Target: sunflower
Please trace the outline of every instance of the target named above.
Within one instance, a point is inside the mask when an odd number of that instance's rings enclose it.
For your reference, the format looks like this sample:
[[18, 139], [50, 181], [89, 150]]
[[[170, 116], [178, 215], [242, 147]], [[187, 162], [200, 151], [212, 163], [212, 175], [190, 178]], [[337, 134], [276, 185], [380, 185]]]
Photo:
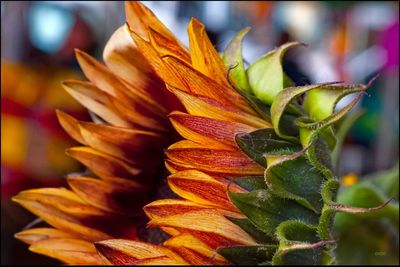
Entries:
[[[335, 82], [296, 87], [283, 71], [281, 60], [287, 50], [301, 44], [294, 41], [276, 48], [245, 68], [241, 54], [242, 40], [249, 29], [243, 29], [220, 55], [208, 39], [204, 25], [194, 18], [188, 23], [189, 50], [183, 46], [152, 12], [139, 2], [126, 2], [127, 24], [116, 31], [106, 46], [104, 53], [105, 66], [79, 50], [77, 57], [83, 71], [90, 82], [66, 81], [64, 85], [68, 92], [96, 115], [97, 123], [81, 122], [62, 112], [58, 112], [61, 125], [76, 140], [86, 146], [69, 149], [68, 154], [83, 163], [100, 178], [71, 176], [67, 178], [72, 191], [65, 189], [41, 189], [22, 192], [14, 199], [57, 229], [32, 229], [18, 233], [17, 237], [30, 244], [31, 250], [57, 258], [69, 263], [101, 263], [141, 265], [156, 264], [291, 264], [326, 264], [334, 262], [332, 251], [335, 243], [331, 236], [331, 220], [336, 212], [366, 212], [362, 209], [353, 209], [335, 202], [335, 197], [340, 184], [334, 172], [330, 156], [336, 144], [335, 124], [357, 103], [368, 85], [347, 85]], [[165, 165], [171, 174], [167, 179], [170, 189], [181, 198], [156, 200], [144, 206], [144, 211], [149, 219], [148, 228], [158, 227], [170, 236], [161, 244], [152, 244], [132, 233], [140, 212], [157, 175], [156, 170], [165, 147], [171, 143], [171, 126], [184, 138], [165, 149]], [[335, 111], [336, 102], [349, 93], [358, 93], [354, 100], [339, 111]], [[111, 232], [115, 227], [98, 222], [91, 217], [118, 224], [118, 233]], [[305, 94], [304, 101], [296, 101]], [[122, 190], [124, 197], [116, 197]], [[124, 228], [125, 221], [129, 231]]]

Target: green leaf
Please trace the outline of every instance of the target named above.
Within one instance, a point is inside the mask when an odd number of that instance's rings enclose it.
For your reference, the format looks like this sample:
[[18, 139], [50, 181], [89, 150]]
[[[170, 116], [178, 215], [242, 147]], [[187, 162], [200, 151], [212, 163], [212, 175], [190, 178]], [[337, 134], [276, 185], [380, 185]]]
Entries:
[[230, 261], [235, 264], [240, 265], [256, 265], [261, 263], [267, 261], [271, 260], [274, 253], [276, 249], [276, 245], [265, 245], [263, 246], [236, 246], [220, 248], [217, 249], [217, 252]]
[[243, 39], [250, 29], [249, 27], [246, 27], [237, 34], [231, 41], [223, 53], [222, 58], [227, 68], [232, 68], [232, 75], [235, 81], [239, 86], [243, 90], [250, 93], [251, 91], [248, 81], [244, 66], [242, 55], [242, 45]]
[[308, 224], [316, 225], [318, 222], [318, 215], [312, 211], [300, 205], [295, 201], [287, 199], [283, 199], [273, 194], [267, 190], [258, 190], [248, 193], [237, 193], [227, 192], [233, 204], [246, 215], [248, 219], [256, 225], [259, 229], [273, 237], [275, 233], [275, 228], [282, 222], [286, 220], [296, 220], [304, 222]]
[[364, 177], [363, 180], [368, 181], [372, 184], [384, 194], [389, 198], [394, 197], [398, 197], [399, 195], [399, 162], [397, 162], [393, 168], [389, 170], [385, 171], [381, 171]]
[[251, 89], [255, 95], [263, 102], [268, 105], [271, 105], [277, 93], [287, 86], [286, 82], [288, 81], [285, 74], [283, 70], [281, 61], [286, 51], [290, 48], [302, 44], [298, 42], [291, 42], [283, 45], [266, 54], [251, 65], [246, 71]]
[[267, 165], [264, 154], [267, 153], [275, 154], [283, 153], [288, 154], [286, 153], [294, 152], [301, 149], [301, 147], [297, 145], [281, 139], [276, 135], [273, 129], [266, 128], [254, 131], [250, 133], [246, 133], [236, 134], [235, 139], [237, 144], [243, 152], [251, 158], [262, 166], [266, 167]]

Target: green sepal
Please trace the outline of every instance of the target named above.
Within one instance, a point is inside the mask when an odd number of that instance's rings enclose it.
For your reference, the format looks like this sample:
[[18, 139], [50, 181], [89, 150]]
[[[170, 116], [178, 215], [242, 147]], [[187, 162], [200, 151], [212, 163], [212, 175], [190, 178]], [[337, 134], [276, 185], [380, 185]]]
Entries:
[[275, 234], [275, 228], [282, 222], [288, 220], [297, 220], [308, 224], [317, 225], [318, 221], [318, 215], [294, 201], [289, 199], [283, 199], [266, 190], [257, 190], [247, 193], [238, 193], [228, 192], [228, 195], [233, 204], [252, 222], [260, 229], [264, 232], [273, 237]]
[[283, 198], [293, 199], [305, 207], [317, 213], [321, 210], [323, 204], [320, 193], [320, 188], [323, 181], [324, 177], [318, 169], [314, 168], [305, 156], [300, 156], [297, 158], [281, 162], [279, 164], [268, 166], [265, 175], [265, 179], [268, 186], [275, 194]]
[[281, 125], [283, 116], [292, 101], [296, 98], [305, 93], [309, 91], [320, 87], [328, 84], [317, 84], [315, 85], [311, 85], [295, 87], [289, 87], [284, 89], [277, 94], [271, 106], [271, 120], [275, 131], [277, 135], [281, 138], [289, 140], [297, 143], [297, 138], [289, 133], [285, 132]]
[[267, 235], [248, 219], [244, 219], [231, 217], [226, 216], [226, 218], [243, 229], [246, 232], [253, 238], [255, 239], [257, 243], [264, 244], [276, 244], [277, 242], [276, 238]]
[[277, 153], [276, 154], [286, 153], [285, 154], [297, 151], [301, 149], [300, 146], [287, 141], [281, 139], [275, 134], [274, 130], [269, 128], [265, 128], [248, 133], [240, 133], [235, 136], [235, 140], [237, 144], [243, 152], [255, 161], [266, 168], [267, 164], [264, 154], [266, 153], [271, 154]]
[[243, 39], [250, 29], [250, 27], [246, 27], [237, 34], [231, 41], [226, 48], [222, 55], [222, 58], [227, 68], [232, 68], [231, 70], [232, 76], [234, 80], [238, 85], [241, 89], [249, 93], [251, 92], [251, 90], [245, 70], [242, 55], [242, 47]]
[[277, 246], [275, 245], [264, 245], [260, 246], [236, 246], [220, 248], [217, 249], [217, 252], [230, 261], [235, 264], [240, 265], [257, 265], [262, 263], [266, 261], [271, 261], [272, 257], [276, 250]]
[[237, 177], [229, 178], [232, 180], [241, 187], [247, 190], [248, 191], [252, 191], [260, 189], [267, 189], [267, 186], [264, 179], [264, 176], [245, 176], [243, 177]]
[[258, 98], [264, 103], [268, 105], [271, 105], [277, 93], [278, 93], [284, 88], [288, 86], [287, 81], [288, 81], [283, 70], [281, 61], [286, 51], [290, 48], [302, 44], [298, 42], [290, 42], [292, 43], [287, 43], [271, 51], [265, 55], [249, 66], [249, 67], [246, 71], [251, 89], [254, 94]]
[[336, 85], [324, 86], [320, 88], [310, 91], [306, 96], [304, 101], [303, 106], [309, 117], [317, 121], [322, 120], [333, 114], [337, 102], [345, 96], [352, 93], [364, 91], [367, 89], [367, 85], [362, 84], [348, 85], [344, 85]]

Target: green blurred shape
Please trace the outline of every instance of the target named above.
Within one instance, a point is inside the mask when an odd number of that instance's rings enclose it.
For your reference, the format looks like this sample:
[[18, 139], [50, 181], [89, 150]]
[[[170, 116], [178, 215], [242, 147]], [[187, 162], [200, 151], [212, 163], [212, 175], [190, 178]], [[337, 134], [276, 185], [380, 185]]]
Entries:
[[399, 162], [393, 168], [387, 171], [382, 171], [360, 178], [360, 182], [342, 189], [339, 193], [338, 198], [338, 202], [351, 206], [367, 208], [377, 206], [391, 198], [394, 198], [386, 207], [378, 211], [364, 214], [349, 214], [341, 213], [337, 214], [334, 223], [335, 239], [338, 240], [338, 245], [336, 250], [337, 264], [391, 265], [399, 265], [399, 204], [398, 200], [399, 190]]

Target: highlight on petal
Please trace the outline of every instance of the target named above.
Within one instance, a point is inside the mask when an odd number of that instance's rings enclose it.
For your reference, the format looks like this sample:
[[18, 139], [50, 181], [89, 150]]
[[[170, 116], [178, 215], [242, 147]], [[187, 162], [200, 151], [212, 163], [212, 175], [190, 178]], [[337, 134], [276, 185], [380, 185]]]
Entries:
[[33, 244], [29, 247], [30, 251], [48, 256], [60, 260], [65, 263], [73, 265], [79, 264], [80, 265], [103, 265], [104, 262], [98, 254], [93, 244], [93, 243], [86, 241], [78, 239], [66, 238], [53, 238], [40, 241]]
[[[220, 179], [220, 181], [202, 172], [194, 170], [186, 170], [188, 171], [183, 171], [173, 174], [168, 177], [168, 184], [172, 191], [183, 198], [192, 201], [196, 203], [219, 207], [219, 208], [239, 212], [236, 207], [232, 204], [227, 195], [227, 189], [229, 181]], [[246, 192], [239, 187], [233, 184], [230, 188], [231, 191]]]
[[222, 120], [236, 122], [248, 125], [257, 128], [272, 128], [271, 124], [257, 117], [241, 111], [236, 109], [232, 106], [225, 105], [218, 101], [202, 96], [196, 95], [192, 93], [185, 92], [167, 84], [167, 88], [177, 96], [187, 110], [191, 115], [207, 117]]
[[83, 137], [82, 136], [79, 130], [79, 125], [78, 120], [64, 112], [57, 109], [56, 112], [57, 117], [59, 122], [63, 128], [73, 139], [82, 144], [85, 145], [87, 144]]
[[89, 147], [73, 147], [66, 150], [66, 153], [70, 156], [74, 158], [86, 166], [99, 176], [105, 179], [109, 177], [122, 177], [128, 179], [132, 179], [140, 174], [141, 170], [132, 167], [123, 161], [114, 157], [98, 151]]
[[102, 180], [85, 177], [68, 177], [68, 183], [76, 194], [89, 204], [102, 210], [114, 213], [119, 213], [128, 216], [132, 216], [137, 215], [138, 212], [141, 212], [141, 207], [146, 203], [146, 199], [143, 188], [140, 184], [130, 180], [113, 178], [106, 181]]
[[117, 265], [128, 265], [153, 264], [175, 265], [180, 264], [180, 265], [188, 263], [177, 254], [165, 247], [142, 242], [133, 241], [121, 239], [112, 239], [94, 243], [99, 253], [111, 263]]
[[193, 67], [209, 77], [213, 77], [219, 84], [225, 85], [227, 84], [226, 75], [226, 68], [222, 60], [213, 46], [207, 35], [204, 24], [203, 24], [196, 19], [192, 18], [188, 26], [188, 33], [189, 37], [190, 51], [192, 62]]
[[210, 209], [206, 209], [204, 210], [197, 210], [174, 215], [162, 217], [153, 218], [148, 224], [149, 227], [171, 227], [183, 232], [188, 232], [194, 234], [197, 232], [196, 237], [200, 237], [204, 234], [203, 238], [207, 238], [207, 234], [211, 234], [213, 237], [212, 243], [222, 242], [221, 244], [228, 245], [225, 243], [233, 244], [253, 245], [257, 243], [245, 232], [238, 226], [234, 224], [223, 216]]
[[113, 107], [110, 96], [100, 90], [96, 87], [90, 83], [86, 82], [72, 80], [70, 81], [64, 81], [62, 84], [66, 91], [79, 102], [87, 108], [95, 113], [100, 117], [111, 124], [117, 126], [128, 127], [132, 125], [119, 115]]
[[175, 251], [191, 264], [194, 265], [208, 265], [213, 264], [217, 265], [228, 264], [230, 263], [220, 255], [216, 253], [213, 249], [197, 238], [190, 234], [180, 234], [169, 239], [164, 242], [163, 245]]
[[52, 228], [31, 228], [33, 229], [29, 229], [21, 231], [14, 235], [14, 237], [24, 242], [25, 243], [30, 245], [37, 242], [48, 239], [57, 238], [72, 238], [77, 237], [73, 235], [64, 231]]
[[174, 146], [169, 147], [165, 153], [169, 160], [173, 162], [176, 165], [189, 169], [195, 169], [210, 173], [219, 173], [237, 175], [262, 175], [264, 171], [263, 167], [250, 159], [240, 151], [234, 151], [217, 149], [211, 148], [199, 147], [199, 145], [188, 146], [184, 148], [177, 147], [178, 145], [174, 144]]
[[200, 144], [207, 145], [207, 144], [217, 148], [232, 149], [232, 146], [236, 148], [235, 139], [235, 135], [242, 132], [247, 133], [257, 130], [253, 127], [245, 124], [220, 120], [199, 116], [195, 116], [180, 112], [173, 112], [168, 116], [173, 125], [180, 135], [187, 139]]

